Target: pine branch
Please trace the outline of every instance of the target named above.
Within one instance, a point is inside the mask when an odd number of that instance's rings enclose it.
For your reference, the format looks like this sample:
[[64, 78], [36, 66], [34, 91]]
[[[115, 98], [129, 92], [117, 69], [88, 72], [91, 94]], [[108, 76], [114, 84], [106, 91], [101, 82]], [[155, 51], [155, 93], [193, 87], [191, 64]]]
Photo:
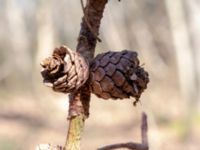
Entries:
[[[87, 0], [86, 7], [85, 5], [84, 11], [84, 15], [82, 19], [81, 28], [78, 39], [77, 50], [82, 56], [84, 56], [88, 63], [91, 61], [94, 56], [95, 49], [99, 33], [99, 30], [100, 24], [103, 14], [104, 9], [107, 2], [107, 0]], [[67, 136], [66, 143], [64, 149], [67, 150], [80, 150], [80, 146], [81, 134], [83, 130], [84, 124], [85, 119], [89, 116], [89, 109], [90, 93], [88, 85], [87, 84], [77, 92], [72, 94], [71, 93], [70, 99], [69, 116], [68, 116], [70, 123]]]

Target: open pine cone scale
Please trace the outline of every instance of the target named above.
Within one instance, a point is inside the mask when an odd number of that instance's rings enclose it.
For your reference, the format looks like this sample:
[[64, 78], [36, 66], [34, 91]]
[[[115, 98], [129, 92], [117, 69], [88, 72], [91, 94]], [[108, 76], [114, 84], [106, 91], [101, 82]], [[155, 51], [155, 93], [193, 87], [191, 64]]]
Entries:
[[73, 92], [77, 90], [85, 83], [88, 78], [88, 64], [85, 60], [80, 54], [75, 52], [64, 46], [59, 47], [61, 48], [56, 48], [53, 53], [51, 57], [44, 59], [41, 63], [41, 67], [42, 65], [43, 69], [41, 73], [43, 77], [45, 85], [52, 87], [54, 91], [60, 92], [67, 93]]

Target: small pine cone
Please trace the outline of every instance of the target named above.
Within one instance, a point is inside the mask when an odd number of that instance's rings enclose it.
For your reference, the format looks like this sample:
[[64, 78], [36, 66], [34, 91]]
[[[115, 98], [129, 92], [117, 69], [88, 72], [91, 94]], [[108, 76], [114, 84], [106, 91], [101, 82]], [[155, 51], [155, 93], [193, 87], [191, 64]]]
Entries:
[[43, 70], [41, 72], [43, 79], [44, 77], [44, 82], [46, 86], [52, 87], [54, 91], [62, 92], [64, 93], [68, 93], [73, 92], [77, 90], [85, 83], [88, 78], [89, 74], [89, 69], [88, 64], [85, 60], [79, 53], [75, 52], [64, 46], [59, 47], [61, 48], [55, 48], [55, 49], [51, 57], [44, 59], [41, 63], [42, 68], [43, 66]]
[[90, 87], [92, 92], [99, 97], [105, 99], [110, 99], [108, 98], [116, 99], [120, 99], [132, 97], [135, 97], [137, 102], [142, 92], [147, 88], [147, 84], [149, 81], [148, 74], [143, 68], [139, 66], [139, 61], [137, 57], [137, 53], [132, 51], [124, 50], [120, 52], [108, 52], [97, 55], [91, 63], [90, 70]]

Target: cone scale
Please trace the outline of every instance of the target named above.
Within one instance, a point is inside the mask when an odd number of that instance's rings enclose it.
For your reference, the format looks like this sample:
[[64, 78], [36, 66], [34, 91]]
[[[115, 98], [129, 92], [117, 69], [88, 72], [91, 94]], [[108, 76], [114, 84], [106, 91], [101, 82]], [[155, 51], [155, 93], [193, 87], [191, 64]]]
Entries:
[[111, 51], [97, 55], [94, 59], [91, 64], [90, 71], [90, 85], [92, 93], [93, 93], [99, 97], [105, 99], [122, 99], [131, 97], [135, 97], [137, 101], [140, 97], [142, 92], [147, 88], [147, 84], [149, 81], [148, 74], [139, 64], [139, 60], [136, 52], [127, 50], [124, 50], [120, 52], [113, 52]]

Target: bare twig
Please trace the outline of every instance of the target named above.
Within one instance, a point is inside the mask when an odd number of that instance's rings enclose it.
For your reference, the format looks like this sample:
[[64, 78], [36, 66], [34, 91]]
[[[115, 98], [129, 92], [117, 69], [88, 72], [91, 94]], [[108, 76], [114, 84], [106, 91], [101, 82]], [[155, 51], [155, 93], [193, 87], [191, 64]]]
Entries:
[[142, 143], [137, 143], [131, 142], [125, 143], [121, 143], [105, 146], [101, 148], [97, 149], [100, 150], [112, 150], [122, 148], [126, 148], [132, 150], [148, 150], [149, 146], [148, 145], [148, 139], [147, 135], [148, 127], [147, 120], [147, 116], [144, 112], [142, 115], [141, 133], [142, 139]]
[[80, 0], [82, 9], [84, 15], [84, 19], [87, 25], [91, 32], [98, 41], [101, 42], [101, 40], [98, 36], [94, 31], [88, 20], [88, 17], [85, 12], [83, 0]]

